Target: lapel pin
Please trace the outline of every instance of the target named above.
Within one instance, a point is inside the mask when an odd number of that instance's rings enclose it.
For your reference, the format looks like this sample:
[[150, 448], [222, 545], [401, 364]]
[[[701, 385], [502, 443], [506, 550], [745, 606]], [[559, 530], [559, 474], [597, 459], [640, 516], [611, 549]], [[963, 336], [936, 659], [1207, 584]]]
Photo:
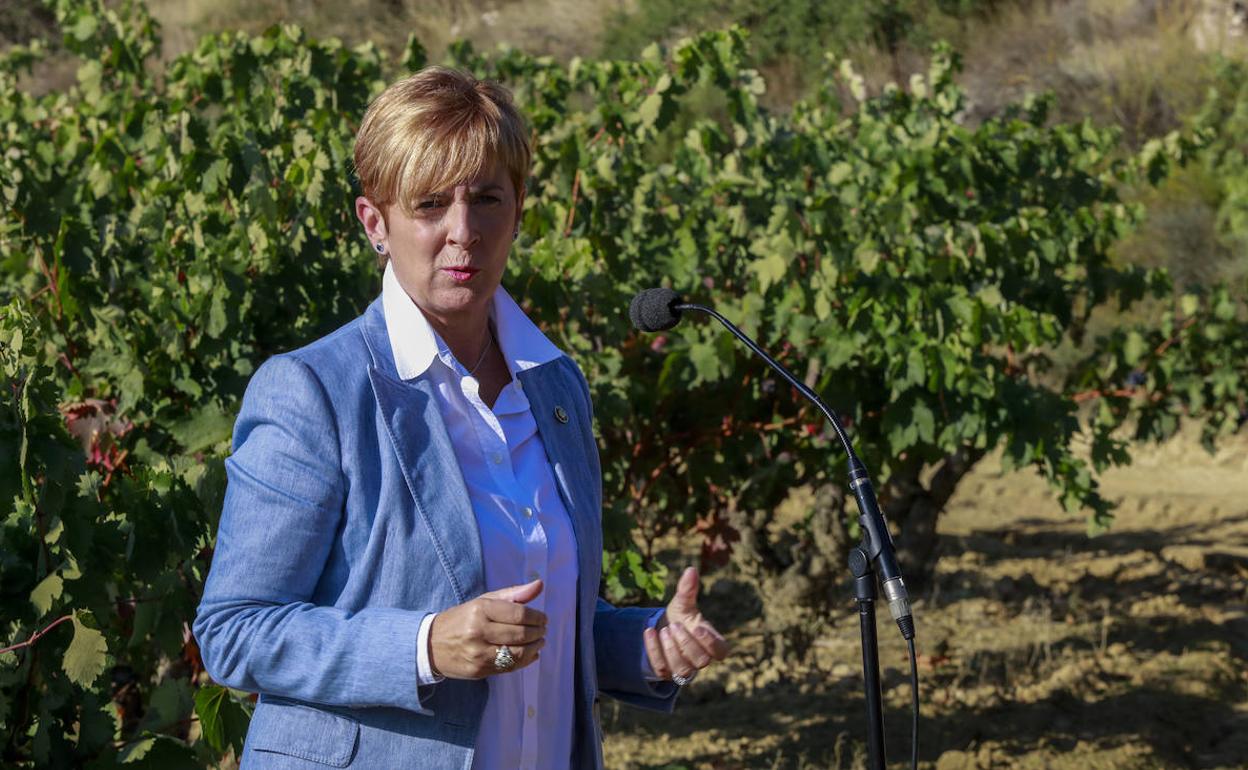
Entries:
[[568, 413], [566, 411], [562, 406], [556, 406], [554, 410], [554, 416], [559, 422], [564, 424], [568, 423], [569, 419]]

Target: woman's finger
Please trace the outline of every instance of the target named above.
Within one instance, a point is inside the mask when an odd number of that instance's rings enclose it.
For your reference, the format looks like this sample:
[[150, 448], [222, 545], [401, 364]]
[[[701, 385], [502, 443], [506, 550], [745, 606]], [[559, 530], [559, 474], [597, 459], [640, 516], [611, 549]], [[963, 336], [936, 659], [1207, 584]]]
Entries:
[[668, 626], [683, 656], [698, 669], [705, 668], [713, 659], [711, 654], [681, 623], [677, 622]]
[[538, 658], [541, 650], [545, 644], [545, 639], [540, 639], [529, 644], [521, 645], [506, 645], [511, 653], [513, 661], [513, 665], [505, 671], [499, 670], [495, 664], [499, 648], [503, 645], [492, 646], [487, 649], [487, 659], [483, 667], [482, 676], [496, 675], [513, 672], [522, 669], [535, 662]]
[[696, 666], [685, 657], [675, 636], [672, 631], [672, 627], [670, 624], [659, 631], [663, 651], [672, 673], [687, 677], [691, 675], [697, 670]]
[[528, 583], [507, 587], [482, 594], [479, 598], [488, 598], [520, 603], [527, 603], [540, 594], [544, 587], [541, 579], [536, 579]]
[[643, 633], [643, 643], [655, 676], [662, 680], [670, 679], [672, 672], [663, 651], [658, 631], [652, 628], [647, 628]]
[[697, 568], [690, 566], [683, 571], [679, 579], [675, 593], [668, 606], [669, 615], [674, 615], [678, 617], [685, 617], [698, 613], [697, 598], [699, 591], [699, 578]]
[[483, 640], [489, 645], [507, 645], [512, 646], [529, 644], [543, 638], [547, 628], [543, 625], [519, 625], [503, 623], [488, 622], [482, 632]]
[[709, 623], [703, 621], [691, 629], [692, 633], [701, 645], [705, 649], [717, 660], [724, 660], [730, 651], [730, 645], [719, 632]]
[[489, 621], [506, 624], [544, 627], [547, 622], [547, 616], [543, 612], [524, 605], [500, 599], [481, 598], [477, 600], [481, 603], [485, 616]]
[[[498, 648], [505, 644], [513, 649], [514, 668], [526, 666], [536, 659], [536, 652], [544, 641], [546, 616], [539, 611], [508, 601], [480, 597], [436, 614], [429, 632], [429, 646], [430, 666], [441, 676], [458, 679], [476, 679], [500, 673], [494, 664]], [[500, 627], [514, 627], [515, 631], [500, 632]], [[502, 616], [503, 622], [496, 621], [494, 616]]]

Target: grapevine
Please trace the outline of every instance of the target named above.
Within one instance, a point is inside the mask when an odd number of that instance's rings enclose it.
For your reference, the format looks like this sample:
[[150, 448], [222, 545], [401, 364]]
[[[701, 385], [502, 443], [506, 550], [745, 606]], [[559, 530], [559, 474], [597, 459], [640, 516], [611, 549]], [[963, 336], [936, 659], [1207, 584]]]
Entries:
[[[656, 339], [631, 331], [623, 312], [636, 290], [663, 284], [717, 307], [841, 410], [874, 477], [908, 568], [918, 577], [931, 570], [936, 519], [960, 479], [988, 455], [1042, 474], [1065, 505], [1108, 527], [1113, 508], [1099, 493], [1097, 474], [1129, 459], [1132, 440], [1161, 440], [1196, 418], [1209, 445], [1240, 427], [1248, 336], [1240, 294], [1222, 286], [1174, 289], [1164, 272], [1119, 264], [1111, 251], [1141, 215], [1118, 197], [1123, 184], [1151, 184], [1205, 152], [1205, 130], [1171, 135], [1128, 155], [1111, 129], [1050, 122], [1048, 98], [1037, 97], [977, 126], [964, 125], [955, 54], [935, 48], [927, 75], [872, 95], [849, 64], [829, 56], [811, 97], [782, 112], [766, 110], [744, 32], [733, 28], [646, 50], [637, 60], [559, 62], [506, 49], [486, 55], [457, 44], [451, 63], [508, 84], [532, 123], [535, 155], [521, 231], [504, 283], [551, 339], [579, 363], [591, 384], [604, 469], [605, 594], [618, 601], [662, 595], [665, 575], [654, 550], [666, 533], [699, 539], [709, 565], [730, 560], [766, 595], [785, 595], [808, 609], [805, 619], [772, 626], [785, 649], [801, 654], [839, 573], [831, 554], [847, 542], [842, 465], [817, 417], [713, 327], [689, 322]], [[231, 428], [249, 376], [267, 357], [315, 339], [359, 314], [380, 290], [380, 273], [352, 213], [351, 147], [358, 118], [387, 82], [426, 63], [418, 40], [394, 63], [369, 44], [352, 48], [281, 25], [258, 36], [218, 33], [162, 68], [154, 64], [159, 29], [139, 2], [54, 0], [63, 46], [81, 65], [70, 89], [36, 96], [19, 88], [19, 76], [49, 50], [37, 42], [0, 57], [0, 445], [0, 719], [4, 766], [211, 767], [240, 752], [252, 699], [209, 682], [189, 628], [212, 556]], [[1147, 324], [1084, 340], [1091, 313], [1148, 299], [1166, 308]], [[819, 504], [799, 526], [776, 531], [773, 511], [796, 486], [820, 489]], [[1054, 349], [1076, 344], [1081, 357], [1058, 371]]]

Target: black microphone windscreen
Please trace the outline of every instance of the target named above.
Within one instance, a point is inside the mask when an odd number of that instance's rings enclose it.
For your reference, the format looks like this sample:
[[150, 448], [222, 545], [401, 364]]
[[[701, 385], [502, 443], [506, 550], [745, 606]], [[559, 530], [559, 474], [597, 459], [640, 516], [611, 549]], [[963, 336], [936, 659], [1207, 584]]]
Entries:
[[681, 295], [672, 289], [664, 288], [653, 288], [644, 290], [637, 294], [630, 303], [629, 316], [634, 327], [642, 331], [651, 332], [669, 329], [676, 325], [680, 319], [680, 311], [672, 307], [683, 301]]

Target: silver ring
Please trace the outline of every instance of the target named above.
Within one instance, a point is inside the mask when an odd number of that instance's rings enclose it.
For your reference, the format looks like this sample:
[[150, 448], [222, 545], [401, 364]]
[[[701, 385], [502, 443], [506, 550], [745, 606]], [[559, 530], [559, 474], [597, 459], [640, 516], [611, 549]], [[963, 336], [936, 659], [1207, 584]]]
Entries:
[[693, 681], [697, 675], [697, 671], [695, 670], [687, 676], [683, 676], [679, 674], [673, 674], [671, 678], [674, 683], [682, 687], [687, 685]]
[[515, 659], [511, 650], [507, 645], [502, 645], [497, 648], [496, 655], [494, 659], [494, 665], [496, 669], [503, 672], [508, 671], [514, 667], [515, 663]]

